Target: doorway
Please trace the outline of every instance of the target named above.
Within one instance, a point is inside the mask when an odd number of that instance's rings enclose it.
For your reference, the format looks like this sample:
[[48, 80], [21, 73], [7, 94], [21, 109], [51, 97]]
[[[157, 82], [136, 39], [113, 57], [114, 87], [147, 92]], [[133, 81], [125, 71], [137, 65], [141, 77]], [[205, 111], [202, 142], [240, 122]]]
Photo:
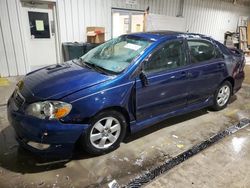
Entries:
[[59, 63], [60, 58], [58, 44], [57, 26], [56, 17], [56, 13], [55, 4], [51, 3], [36, 3], [22, 2], [22, 18], [24, 26], [24, 33], [27, 56], [29, 66], [29, 70], [32, 71], [48, 65]]
[[112, 12], [112, 38], [114, 38], [124, 34], [132, 33], [137, 32], [142, 32], [144, 27], [144, 11], [130, 10], [118, 9], [114, 9], [113, 7]]

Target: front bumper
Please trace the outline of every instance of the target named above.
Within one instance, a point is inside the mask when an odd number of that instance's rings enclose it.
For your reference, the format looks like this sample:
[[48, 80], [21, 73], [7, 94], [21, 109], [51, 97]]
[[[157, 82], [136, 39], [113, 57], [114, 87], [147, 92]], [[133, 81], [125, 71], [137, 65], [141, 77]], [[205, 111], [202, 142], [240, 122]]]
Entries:
[[[88, 124], [65, 124], [57, 120], [43, 120], [30, 116], [26, 115], [20, 110], [16, 110], [16, 107], [13, 98], [10, 98], [7, 107], [8, 119], [10, 123], [14, 128], [16, 133], [17, 142], [26, 149], [38, 154], [52, 155], [56, 155], [61, 156], [62, 154], [71, 153], [74, 148], [75, 143], [84, 132], [89, 126]], [[40, 147], [34, 147], [34, 145], [39, 145], [40, 142], [40, 145], [45, 146], [44, 148]]]

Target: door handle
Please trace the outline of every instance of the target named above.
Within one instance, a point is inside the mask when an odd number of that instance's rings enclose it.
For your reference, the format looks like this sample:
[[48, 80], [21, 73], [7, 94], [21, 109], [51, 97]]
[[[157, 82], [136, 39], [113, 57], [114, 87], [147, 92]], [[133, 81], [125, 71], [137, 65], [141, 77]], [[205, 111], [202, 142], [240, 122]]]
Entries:
[[183, 70], [180, 74], [181, 76], [179, 77], [183, 77], [182, 78], [187, 76], [187, 73], [184, 71]]
[[190, 72], [189, 72], [184, 71], [180, 73], [181, 76], [179, 77], [187, 77], [188, 78], [193, 77], [193, 74]]
[[218, 64], [217, 66], [218, 68], [222, 68], [225, 67], [225, 64]]
[[193, 74], [190, 72], [188, 72], [187, 75], [188, 78], [193, 77]]

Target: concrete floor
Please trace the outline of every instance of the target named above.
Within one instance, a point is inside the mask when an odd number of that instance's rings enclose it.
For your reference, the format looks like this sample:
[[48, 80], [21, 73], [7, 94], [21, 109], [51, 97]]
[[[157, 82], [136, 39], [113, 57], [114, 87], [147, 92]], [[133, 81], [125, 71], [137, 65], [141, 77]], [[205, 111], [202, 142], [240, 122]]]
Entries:
[[171, 187], [179, 188], [188, 187], [211, 188], [225, 187], [229, 188], [233, 188], [242, 187], [246, 188], [250, 187], [250, 173], [249, 169], [250, 165], [250, 128], [246, 128], [230, 136], [225, 138], [221, 141], [198, 154], [188, 160], [177, 166], [148, 185], [144, 188], [149, 188], [158, 187], [156, 188], [164, 187], [173, 188]]
[[[250, 85], [250, 81], [245, 82], [242, 88], [236, 96], [233, 96], [230, 104], [227, 108], [219, 112], [211, 112], [206, 109], [169, 119], [130, 137], [125, 140], [117, 150], [108, 154], [102, 156], [94, 157], [82, 152], [75, 152], [73, 159], [67, 162], [63, 162], [58, 164], [39, 164], [31, 154], [19, 148], [14, 138], [14, 133], [13, 129], [9, 124], [6, 117], [6, 106], [3, 105], [15, 86], [15, 81], [21, 78], [10, 78], [7, 86], [0, 86], [0, 187], [102, 187], [106, 187], [109, 182], [115, 179], [120, 185], [124, 185], [139, 174], [152, 168], [177, 155], [233, 124], [243, 118], [250, 118]], [[234, 167], [248, 165], [247, 156], [245, 156], [243, 150], [247, 154], [247, 150], [242, 149], [237, 153], [242, 156], [241, 160], [236, 160], [237, 156], [230, 155], [232, 142], [229, 137], [218, 143], [223, 145], [224, 141], [227, 147], [222, 151], [223, 147], [217, 144], [190, 159], [162, 176], [158, 179], [147, 186], [152, 187], [166, 186], [174, 188], [182, 177], [182, 186], [187, 185], [191, 182], [190, 187], [200, 187], [201, 183], [210, 181], [212, 175], [212, 171], [222, 166], [233, 173]], [[218, 178], [214, 177], [210, 184], [202, 184], [202, 185], [210, 187], [214, 185], [220, 185], [224, 182], [226, 188], [234, 180], [240, 182], [242, 174], [250, 175], [246, 168], [242, 168], [241, 175], [237, 172], [237, 177], [230, 176], [222, 181], [221, 174]], [[248, 129], [244, 129], [232, 136], [244, 139], [242, 148], [246, 148], [250, 143], [246, 136], [248, 133]], [[225, 161], [219, 157], [230, 154], [229, 158], [225, 157]], [[210, 176], [206, 176], [205, 170], [210, 171]], [[245, 74], [250, 75], [250, 68], [246, 67], [249, 72]], [[236, 165], [226, 165], [232, 159], [231, 164]], [[206, 156], [202, 161], [202, 155]], [[187, 172], [183, 172], [184, 167]], [[242, 186], [244, 182], [242, 178]], [[220, 160], [217, 162], [213, 161]]]

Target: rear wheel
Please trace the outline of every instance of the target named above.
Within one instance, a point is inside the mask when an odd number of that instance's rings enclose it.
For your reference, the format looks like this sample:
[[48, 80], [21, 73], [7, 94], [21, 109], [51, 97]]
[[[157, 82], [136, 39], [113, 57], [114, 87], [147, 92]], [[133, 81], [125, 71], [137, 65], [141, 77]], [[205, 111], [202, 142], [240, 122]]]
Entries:
[[224, 109], [227, 105], [231, 96], [232, 92], [232, 86], [230, 82], [226, 81], [222, 83], [216, 91], [214, 95], [214, 106], [213, 104], [212, 108], [217, 111], [220, 110]]
[[91, 122], [91, 127], [88, 129], [83, 137], [82, 142], [83, 145], [85, 150], [89, 153], [94, 154], [98, 154], [96, 155], [107, 153], [119, 147], [121, 141], [124, 139], [126, 131], [126, 121], [124, 117], [121, 113], [114, 111], [104, 111], [93, 118]]

